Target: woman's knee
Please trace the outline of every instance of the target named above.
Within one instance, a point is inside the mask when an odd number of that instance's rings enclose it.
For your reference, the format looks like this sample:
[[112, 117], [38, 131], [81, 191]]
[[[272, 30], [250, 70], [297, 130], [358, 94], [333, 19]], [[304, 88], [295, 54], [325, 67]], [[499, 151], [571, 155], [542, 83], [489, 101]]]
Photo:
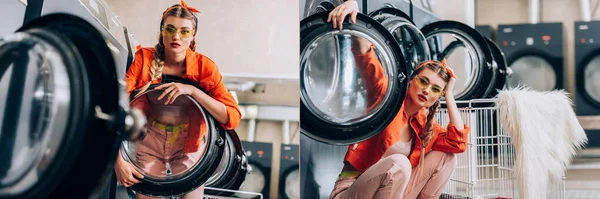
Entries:
[[396, 174], [399, 174], [404, 177], [410, 177], [410, 175], [412, 171], [412, 167], [410, 162], [406, 156], [401, 154], [395, 154], [387, 157], [382, 161], [387, 161], [393, 164], [396, 168], [393, 172]]
[[452, 169], [453, 170], [456, 164], [455, 155], [456, 154], [439, 151], [432, 151], [426, 155], [425, 160], [430, 159], [431, 162], [438, 162], [442, 163], [444, 168]]

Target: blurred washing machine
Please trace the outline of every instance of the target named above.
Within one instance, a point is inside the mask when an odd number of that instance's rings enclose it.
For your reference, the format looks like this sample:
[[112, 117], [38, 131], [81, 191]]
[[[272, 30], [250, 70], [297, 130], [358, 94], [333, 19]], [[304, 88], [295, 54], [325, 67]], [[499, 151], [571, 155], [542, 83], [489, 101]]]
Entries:
[[497, 33], [496, 40], [506, 57], [507, 63], [512, 70], [512, 76], [507, 82], [507, 87], [514, 87], [520, 84], [526, 85], [535, 90], [542, 91], [548, 91], [556, 89], [563, 89], [564, 70], [563, 67], [563, 35], [561, 23], [540, 23], [538, 24], [513, 24], [499, 25]]
[[[600, 31], [600, 21], [592, 21], [588, 22], [575, 22], [575, 79], [576, 83], [575, 102], [575, 108], [577, 116], [600, 116], [600, 37], [598, 34]], [[588, 138], [588, 143], [587, 147], [600, 147], [600, 129], [586, 129], [586, 133]]]
[[489, 38], [493, 40], [493, 41], [495, 40], [495, 36], [494, 31], [492, 27], [488, 25], [476, 25], [475, 28], [481, 35], [487, 38]]
[[[248, 159], [248, 165], [251, 169], [240, 189], [240, 191], [244, 191], [258, 193], [262, 193], [263, 197], [261, 198], [270, 198], [270, 188], [272, 165], [273, 151], [273, 147], [272, 143], [256, 142], [252, 142], [242, 141], [242, 145]], [[247, 198], [258, 198], [257, 196], [246, 194], [236, 194], [236, 196]]]
[[137, 51], [140, 47], [141, 48], [139, 41], [136, 39], [134, 34], [130, 32], [128, 28], [126, 27], [124, 27], [124, 34], [126, 35], [125, 40], [126, 38], [127, 58], [126, 71], [127, 71], [132, 63], [133, 63], [135, 56], [134, 56]]
[[300, 160], [299, 145], [282, 144], [281, 149], [280, 168], [279, 172], [278, 199], [300, 199], [300, 177], [299, 162]]
[[[300, 18], [301, 20], [307, 17], [316, 13], [331, 10], [337, 6], [345, 2], [345, 0], [300, 0]], [[360, 12], [362, 13], [366, 13], [365, 7], [364, 4], [365, 1], [361, 0], [357, 0]]]
[[[25, 24], [14, 33], [5, 34], [0, 40], [0, 82], [7, 82], [6, 99], [1, 100], [0, 119], [1, 123], [0, 144], [0, 198], [86, 198], [98, 195], [101, 191], [99, 185], [105, 184], [109, 180], [112, 165], [117, 153], [117, 147], [122, 139], [137, 135], [146, 119], [137, 112], [130, 112], [125, 86], [118, 82], [124, 78], [126, 59], [126, 51], [122, 28], [117, 17], [101, 1], [89, 0], [29, 0], [26, 9]], [[2, 11], [11, 3], [22, 3], [18, 1], [2, 1]], [[7, 8], [18, 10], [20, 6], [12, 6]], [[131, 120], [125, 124], [126, 117]]]

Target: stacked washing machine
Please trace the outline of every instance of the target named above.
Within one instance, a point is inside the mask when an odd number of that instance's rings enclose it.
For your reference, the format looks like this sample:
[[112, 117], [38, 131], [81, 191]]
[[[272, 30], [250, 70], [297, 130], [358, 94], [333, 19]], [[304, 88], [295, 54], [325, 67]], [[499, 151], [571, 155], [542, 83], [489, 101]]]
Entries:
[[[301, 195], [300, 190], [300, 184], [299, 155], [299, 145], [283, 144], [281, 146], [280, 167], [279, 174], [278, 197], [280, 199], [299, 199]], [[305, 196], [301, 198], [305, 198]]]
[[[507, 82], [507, 86], [512, 87], [519, 85], [526, 85], [534, 90], [543, 91], [548, 91], [558, 89], [564, 89], [563, 82], [564, 77], [563, 50], [563, 32], [561, 23], [539, 23], [537, 24], [511, 24], [499, 25], [496, 40], [506, 57], [507, 64], [512, 70], [511, 78]], [[533, 76], [530, 74], [537, 74]]]
[[600, 21], [593, 21], [589, 22], [575, 22], [575, 82], [576, 86], [575, 97], [575, 106], [576, 114], [583, 119], [581, 122], [585, 129], [588, 139], [587, 147], [600, 147], [600, 129], [597, 124], [600, 117], [600, 38], [598, 34], [600, 31]]
[[[263, 198], [270, 198], [271, 178], [272, 165], [273, 151], [273, 147], [272, 143], [260, 142], [252, 142], [242, 141], [242, 145], [248, 159], [248, 166], [250, 167], [250, 171], [242, 185], [239, 191], [243, 191], [257, 193], [261, 193], [263, 196]], [[259, 198], [258, 196], [246, 194], [237, 194], [236, 196], [244, 198]]]

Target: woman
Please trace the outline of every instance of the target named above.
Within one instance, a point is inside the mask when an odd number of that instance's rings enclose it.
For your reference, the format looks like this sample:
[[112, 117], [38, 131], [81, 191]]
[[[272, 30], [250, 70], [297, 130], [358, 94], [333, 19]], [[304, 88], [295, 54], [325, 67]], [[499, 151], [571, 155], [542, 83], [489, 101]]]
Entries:
[[[443, 63], [435, 61], [426, 61], [417, 67], [410, 78], [409, 85], [405, 99], [400, 110], [391, 123], [379, 134], [365, 141], [349, 146], [344, 161], [345, 165], [329, 198], [439, 198], [441, 192], [446, 185], [455, 167], [454, 154], [465, 152], [467, 144], [468, 128], [462, 121], [454, 99], [453, 92], [455, 77], [452, 70]], [[387, 86], [381, 63], [377, 59], [373, 46], [363, 39], [354, 38], [353, 43], [353, 51], [356, 61], [358, 73], [362, 76], [369, 98], [379, 98], [385, 93]], [[353, 0], [348, 0], [330, 12], [328, 22], [332, 22], [334, 27], [342, 28], [343, 19], [350, 13], [351, 22], [355, 23], [359, 5]], [[450, 122], [446, 129], [435, 122], [435, 114], [439, 107], [442, 94], [446, 100]], [[377, 99], [367, 100], [377, 103]], [[377, 105], [369, 103], [369, 106]]]
[[[142, 170], [148, 173], [161, 176], [166, 176], [168, 170], [174, 174], [192, 166], [199, 158], [194, 152], [198, 152], [203, 142], [204, 127], [198, 116], [187, 104], [174, 100], [183, 95], [191, 96], [220, 123], [227, 130], [235, 129], [241, 118], [241, 114], [233, 97], [227, 90], [222, 81], [222, 77], [213, 61], [207, 57], [195, 51], [196, 44], [195, 37], [197, 30], [197, 19], [194, 13], [199, 11], [190, 7], [182, 0], [181, 4], [171, 6], [163, 13], [160, 25], [161, 30], [157, 44], [152, 48], [141, 48], [136, 52], [135, 59], [126, 74], [127, 90], [130, 95], [133, 91], [144, 93], [151, 84], [160, 83], [164, 75], [176, 76], [196, 83], [199, 88], [189, 84], [173, 83], [164, 84], [153, 89], [160, 90], [164, 89], [160, 95], [152, 95], [141, 96], [149, 98], [143, 103], [132, 104], [132, 106], [141, 106], [148, 117], [148, 132], [144, 140], [138, 142], [137, 162], [143, 165]], [[127, 187], [140, 182], [143, 177], [133, 166], [119, 155], [115, 164], [116, 175], [119, 183]], [[203, 198], [203, 185], [201, 187], [180, 198]], [[149, 198], [138, 193], [137, 198]], [[162, 110], [154, 110], [156, 107], [163, 107]]]

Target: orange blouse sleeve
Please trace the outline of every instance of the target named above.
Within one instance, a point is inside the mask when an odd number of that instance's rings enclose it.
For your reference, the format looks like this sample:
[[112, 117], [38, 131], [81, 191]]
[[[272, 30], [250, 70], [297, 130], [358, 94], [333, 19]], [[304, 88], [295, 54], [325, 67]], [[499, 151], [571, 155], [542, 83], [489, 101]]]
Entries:
[[203, 76], [206, 77], [210, 84], [207, 84], [205, 92], [210, 96], [216, 100], [222, 103], [226, 106], [228, 121], [226, 124], [222, 124], [226, 130], [231, 130], [235, 129], [238, 125], [241, 119], [241, 113], [237, 104], [235, 100], [231, 94], [226, 88], [222, 80], [222, 77], [215, 63], [211, 60], [206, 57], [202, 59]]
[[135, 88], [138, 81], [140, 77], [138, 76], [141, 74], [143, 63], [143, 55], [142, 50], [138, 50], [135, 54], [134, 60], [127, 71], [125, 79], [126, 79], [126, 89], [129, 96]]
[[379, 104], [387, 92], [388, 80], [383, 67], [377, 56], [374, 51], [374, 46], [371, 45], [370, 50], [363, 54], [358, 54], [354, 56], [355, 58], [356, 67], [357, 71], [360, 76], [367, 91], [367, 100], [368, 108], [365, 110], [370, 110]]
[[468, 137], [469, 127], [465, 124], [463, 130], [458, 130], [454, 124], [450, 123], [448, 124], [447, 129], [443, 127], [436, 122], [434, 122], [434, 130], [437, 135], [437, 137], [432, 147], [433, 150], [441, 151], [451, 153], [460, 153], [464, 152], [467, 148], [468, 142]]

